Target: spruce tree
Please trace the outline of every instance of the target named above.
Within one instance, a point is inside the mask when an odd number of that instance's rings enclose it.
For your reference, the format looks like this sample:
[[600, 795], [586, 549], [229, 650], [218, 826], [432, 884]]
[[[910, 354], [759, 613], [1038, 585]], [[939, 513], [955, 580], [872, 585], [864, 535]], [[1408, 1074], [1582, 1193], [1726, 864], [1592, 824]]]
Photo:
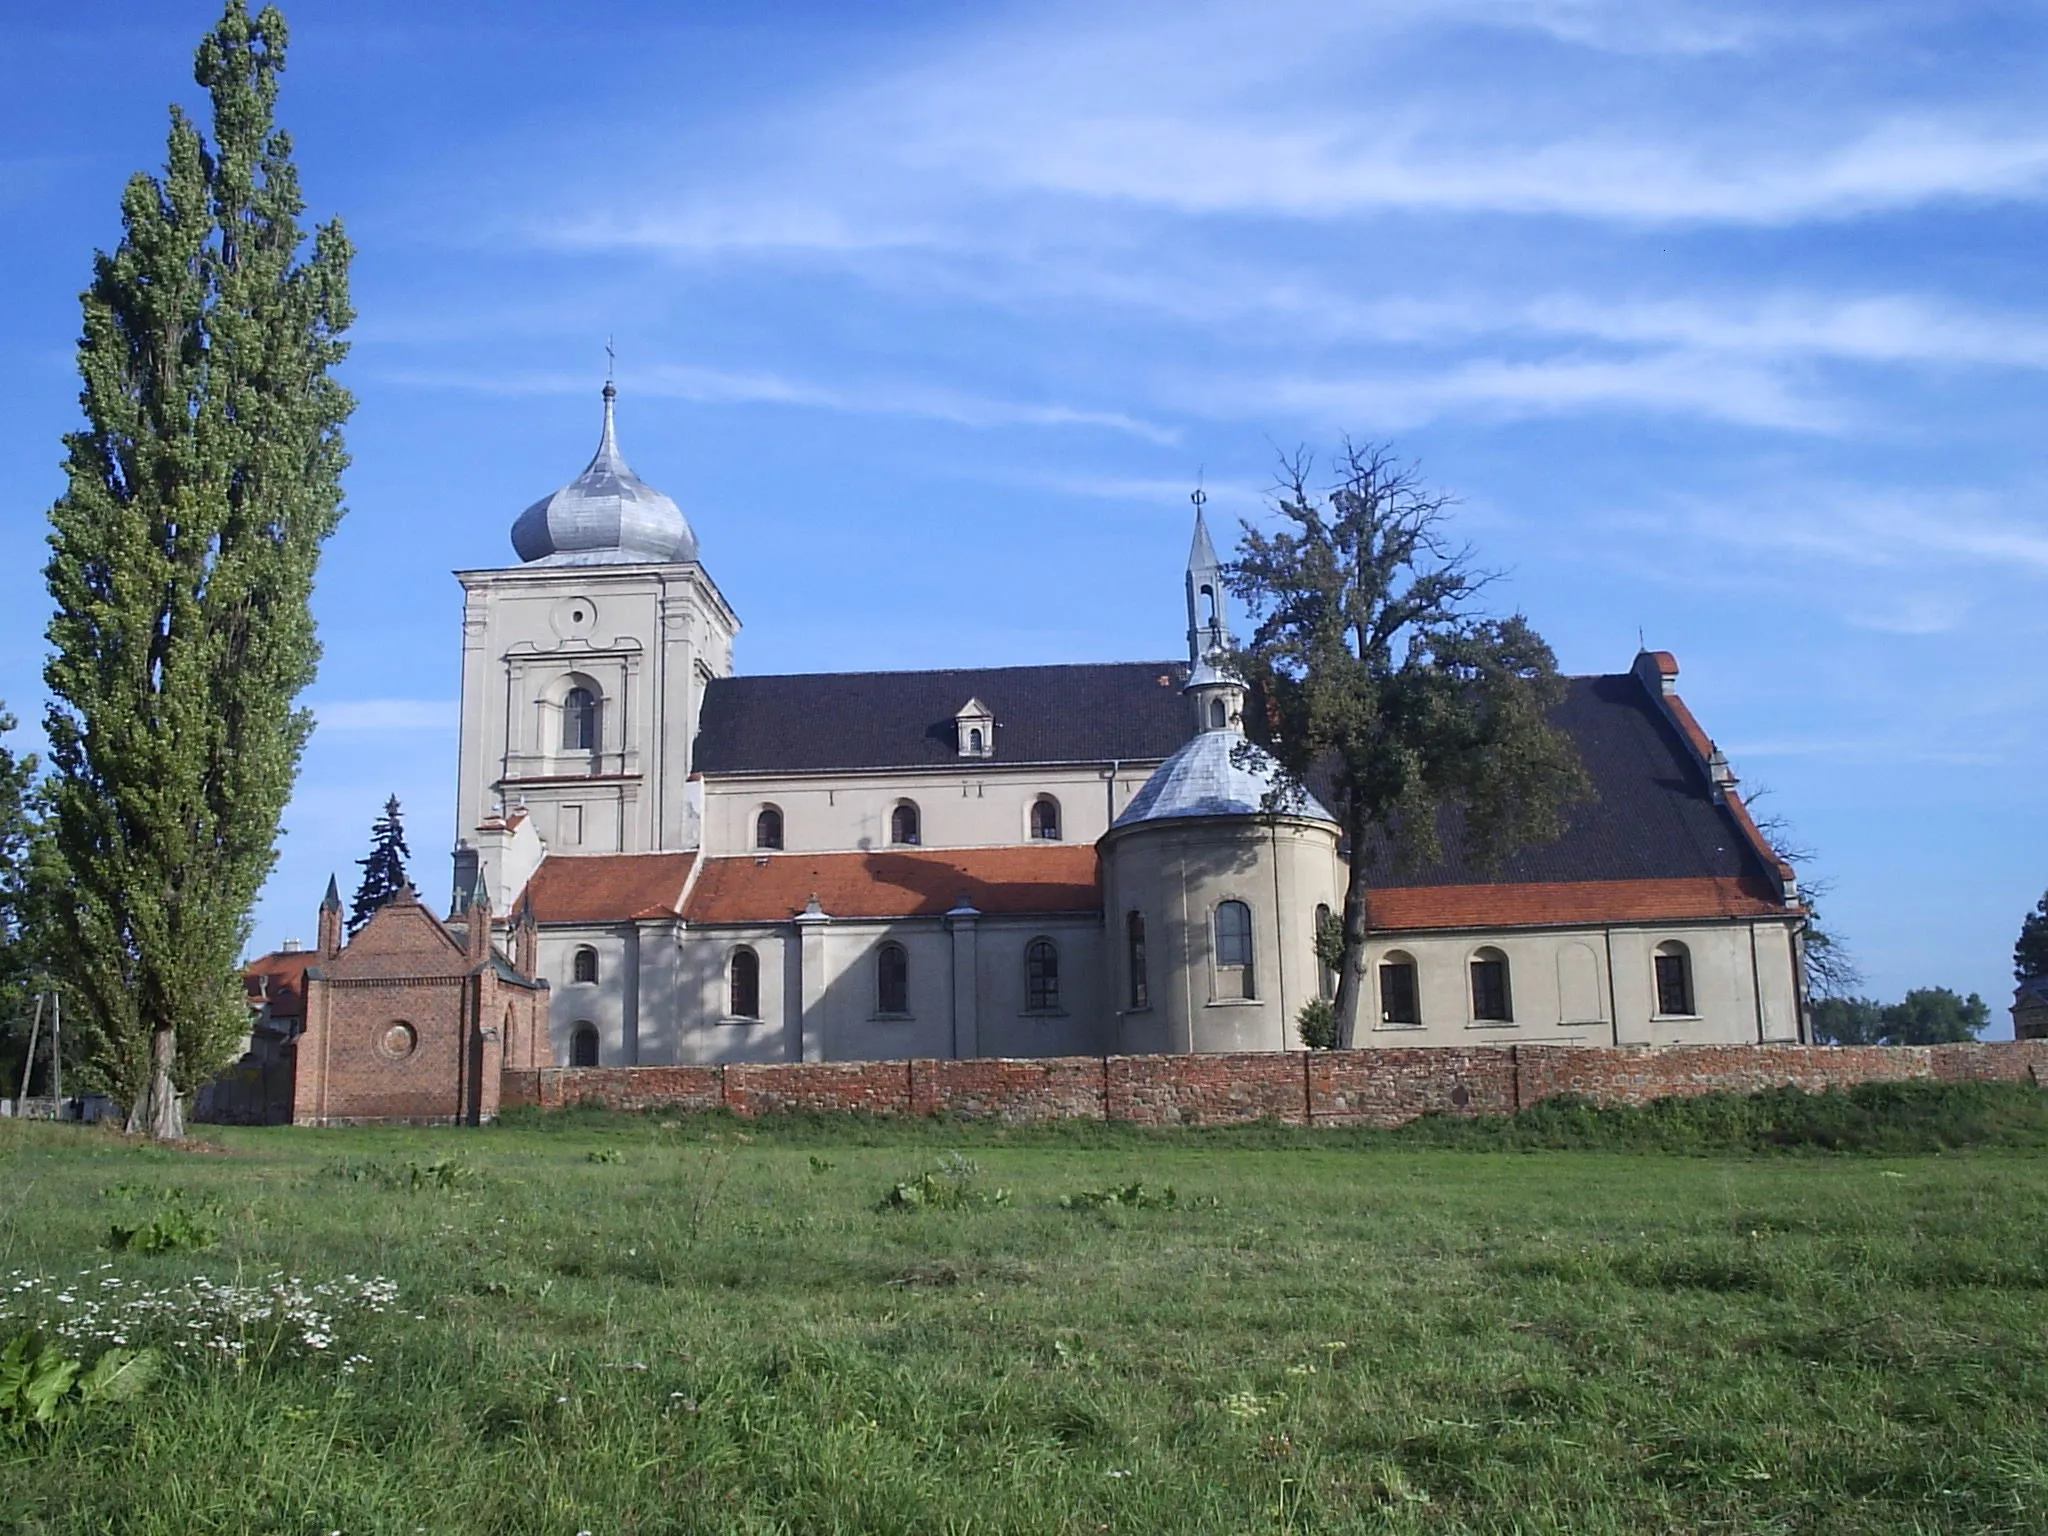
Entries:
[[400, 804], [394, 793], [387, 801], [383, 815], [372, 824], [372, 849], [367, 858], [357, 861], [364, 873], [353, 900], [347, 930], [350, 937], [354, 936], [375, 912], [409, 883], [404, 860], [411, 855], [403, 833]]
[[2014, 950], [2014, 976], [2016, 984], [2048, 974], [2048, 895], [2044, 895], [2040, 902], [2024, 919]]
[[1396, 865], [1419, 865], [1440, 856], [1440, 826], [1454, 818], [1465, 851], [1481, 863], [1495, 863], [1516, 847], [1558, 836], [1568, 807], [1591, 790], [1570, 738], [1546, 719], [1565, 687], [1549, 647], [1521, 616], [1486, 618], [1471, 610], [1488, 579], [1447, 536], [1448, 497], [1431, 492], [1383, 447], [1345, 444], [1327, 494], [1310, 487], [1311, 460], [1303, 453], [1284, 465], [1275, 508], [1286, 527], [1270, 534], [1248, 526], [1225, 579], [1247, 603], [1257, 628], [1231, 660], [1255, 698], [1246, 718], [1248, 734], [1271, 750], [1288, 777], [1270, 810], [1285, 811], [1312, 772], [1329, 775], [1338, 817], [1352, 851], [1340, 933], [1328, 947], [1336, 968], [1335, 1043], [1353, 1044], [1362, 1007], [1360, 961], [1367, 935], [1366, 899], [1376, 850], [1390, 848]]
[[183, 1134], [177, 1095], [223, 1065], [247, 1024], [237, 965], [313, 717], [296, 703], [319, 658], [309, 600], [320, 549], [341, 516], [342, 428], [353, 402], [330, 374], [345, 355], [350, 247], [338, 223], [320, 225], [307, 245], [291, 141], [272, 121], [288, 35], [280, 13], [232, 1], [197, 51], [195, 78], [212, 100], [212, 141], [174, 105], [163, 176], [135, 175], [124, 190], [120, 244], [96, 256], [78, 352], [85, 428], [66, 436], [68, 488], [51, 511], [49, 734], [57, 843], [71, 886], [58, 951], [103, 1076], [132, 1103], [129, 1126], [162, 1138]]

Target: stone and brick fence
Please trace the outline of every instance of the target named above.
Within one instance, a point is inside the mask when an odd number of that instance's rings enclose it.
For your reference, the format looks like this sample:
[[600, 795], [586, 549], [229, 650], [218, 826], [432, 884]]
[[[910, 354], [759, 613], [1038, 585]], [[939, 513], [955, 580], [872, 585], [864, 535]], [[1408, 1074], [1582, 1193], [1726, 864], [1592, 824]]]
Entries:
[[1395, 1125], [1432, 1111], [1463, 1115], [1507, 1114], [1547, 1098], [1567, 1094], [1616, 1105], [1719, 1091], [1743, 1093], [1790, 1085], [1813, 1091], [1895, 1079], [2048, 1082], [2048, 1039], [1916, 1047], [1708, 1046], [1645, 1048], [1513, 1045], [1466, 1048], [1383, 1048], [1328, 1052], [547, 1069], [504, 1073], [502, 1102], [551, 1108], [591, 1102], [622, 1110], [730, 1111], [743, 1117], [790, 1112], [863, 1112], [875, 1115], [942, 1115], [1020, 1123], [1082, 1118], [1149, 1125], [1225, 1125], [1269, 1118], [1286, 1124]]

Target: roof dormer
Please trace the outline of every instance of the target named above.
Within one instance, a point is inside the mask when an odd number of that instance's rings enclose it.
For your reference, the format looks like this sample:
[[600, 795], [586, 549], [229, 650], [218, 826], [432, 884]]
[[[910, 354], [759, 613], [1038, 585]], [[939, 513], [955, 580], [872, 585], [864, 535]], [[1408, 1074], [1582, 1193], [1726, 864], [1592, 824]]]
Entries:
[[993, 756], [994, 715], [988, 706], [977, 698], [972, 698], [955, 714], [957, 753], [962, 758], [986, 759]]

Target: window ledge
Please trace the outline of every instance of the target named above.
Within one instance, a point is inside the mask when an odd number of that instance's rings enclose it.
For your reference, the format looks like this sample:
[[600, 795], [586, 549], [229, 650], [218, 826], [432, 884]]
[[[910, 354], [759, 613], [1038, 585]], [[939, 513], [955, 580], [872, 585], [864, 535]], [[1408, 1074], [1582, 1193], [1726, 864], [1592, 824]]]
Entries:
[[753, 1016], [727, 1015], [719, 1018], [716, 1022], [721, 1026], [758, 1026], [767, 1021], [758, 1015]]
[[1229, 998], [1211, 998], [1205, 1006], [1214, 1008], [1253, 1007], [1259, 1006], [1264, 1000], [1256, 997], [1233, 997]]
[[1660, 1013], [1651, 1015], [1651, 1022], [1703, 1022], [1704, 1016], [1695, 1013], [1669, 1014]]
[[1496, 1020], [1487, 1019], [1469, 1021], [1467, 1027], [1473, 1029], [1507, 1029], [1519, 1027], [1517, 1021], [1511, 1020]]
[[1026, 1009], [1021, 1011], [1019, 1016], [1026, 1018], [1066, 1018], [1071, 1016], [1070, 1012], [1064, 1008], [1032, 1009]]
[[1394, 1022], [1382, 1021], [1374, 1026], [1375, 1032], [1412, 1032], [1424, 1030], [1427, 1026], [1420, 1021], [1412, 1022]]
[[916, 1016], [911, 1013], [876, 1013], [869, 1016], [869, 1022], [903, 1022], [914, 1021]]

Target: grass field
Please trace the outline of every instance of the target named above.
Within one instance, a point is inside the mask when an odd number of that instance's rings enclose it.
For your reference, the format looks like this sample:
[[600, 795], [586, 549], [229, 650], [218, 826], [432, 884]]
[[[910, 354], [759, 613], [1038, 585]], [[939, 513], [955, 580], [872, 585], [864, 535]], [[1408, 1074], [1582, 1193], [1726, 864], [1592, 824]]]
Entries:
[[[25, 1320], [70, 1321], [77, 1355], [154, 1342], [168, 1363], [141, 1394], [0, 1436], [0, 1530], [64, 1532], [615, 1532], [2040, 1531], [2048, 1527], [2048, 1158], [2018, 1150], [1850, 1156], [1450, 1150], [1374, 1135], [1022, 1132], [939, 1125], [781, 1126], [572, 1115], [546, 1124], [476, 1131], [224, 1131], [225, 1156], [161, 1151], [80, 1130], [0, 1122], [1, 1342]], [[115, 1226], [213, 1246], [154, 1253], [109, 1244]]]

